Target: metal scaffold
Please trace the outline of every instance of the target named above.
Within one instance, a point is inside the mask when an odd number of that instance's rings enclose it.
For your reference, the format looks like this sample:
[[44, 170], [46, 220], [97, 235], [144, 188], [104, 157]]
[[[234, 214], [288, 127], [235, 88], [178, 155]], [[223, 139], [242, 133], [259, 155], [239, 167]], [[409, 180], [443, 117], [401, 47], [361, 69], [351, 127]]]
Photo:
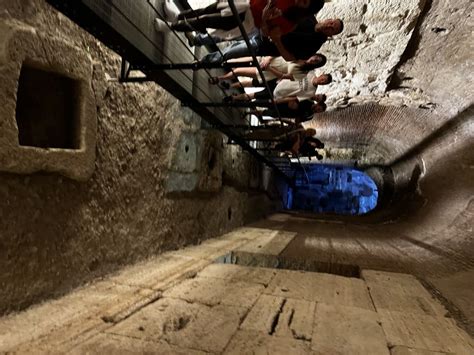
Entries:
[[[280, 155], [275, 148], [275, 144], [285, 138], [270, 140], [260, 140], [248, 138], [248, 132], [262, 129], [271, 129], [265, 122], [250, 119], [250, 115], [245, 115], [245, 109], [260, 107], [272, 107], [278, 114], [277, 124], [284, 125], [274, 100], [272, 91], [267, 82], [243, 25], [233, 0], [229, 0], [229, 6], [238, 23], [241, 34], [251, 54], [251, 60], [242, 62], [205, 63], [200, 61], [196, 52], [210, 50], [220, 50], [215, 42], [206, 48], [194, 49], [190, 47], [184, 34], [172, 31], [161, 33], [154, 30], [154, 18], [165, 19], [163, 11], [163, 0], [47, 0], [49, 3], [122, 57], [122, 64], [119, 81], [123, 83], [134, 83], [155, 82], [181, 101], [182, 105], [188, 107], [201, 117], [207, 124], [207, 128], [217, 129], [229, 137], [229, 143], [238, 144], [260, 161], [272, 168], [292, 186], [296, 170], [307, 174], [297, 155], [298, 164], [292, 163], [289, 157]], [[228, 90], [218, 85], [210, 86], [211, 70], [230, 71], [238, 67], [255, 67], [260, 77], [261, 84], [268, 93], [270, 98], [267, 102], [224, 102], [224, 97], [228, 96]], [[178, 5], [184, 10], [192, 10], [186, 0], [181, 0]]]

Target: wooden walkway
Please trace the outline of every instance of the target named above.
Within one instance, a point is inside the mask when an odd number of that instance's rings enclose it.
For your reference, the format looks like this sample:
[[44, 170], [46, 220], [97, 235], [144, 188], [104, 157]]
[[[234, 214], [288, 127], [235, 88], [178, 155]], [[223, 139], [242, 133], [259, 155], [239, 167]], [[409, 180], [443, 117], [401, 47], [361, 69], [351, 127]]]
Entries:
[[[247, 124], [241, 117], [241, 109], [236, 108], [207, 106], [201, 103], [221, 103], [224, 96], [231, 94], [217, 86], [208, 84], [209, 75], [216, 76], [223, 69], [202, 69], [194, 71], [190, 69], [176, 70], [164, 70], [156, 67], [163, 64], [192, 63], [206, 54], [206, 48], [190, 48], [183, 33], [160, 33], [155, 30], [154, 25], [155, 18], [164, 18], [163, 7], [163, 0], [46, 0], [54, 7], [79, 25], [121, 56], [134, 67], [138, 68], [145, 73], [147, 79], [157, 83], [191, 109], [209, 124], [217, 128], [255, 157], [274, 169], [290, 182], [288, 175], [267, 156], [251, 147], [240, 135], [241, 131], [228, 126]], [[177, 0], [183, 8], [190, 7], [186, 0]]]
[[[155, 64], [186, 63], [192, 63], [207, 53], [205, 48], [190, 48], [187, 44], [187, 40], [182, 33], [160, 33], [155, 31], [154, 24], [154, 19], [158, 17], [164, 18], [162, 6], [163, 0], [61, 0], [49, 0], [50, 3], [115, 51], [132, 64], [149, 67]], [[218, 69], [194, 71], [190, 70], [163, 70], [159, 73], [149, 73], [151, 77], [172, 94], [183, 102], [191, 104], [199, 102], [221, 102], [226, 93], [217, 86], [208, 84], [209, 75], [216, 76]], [[243, 124], [239, 110], [216, 107], [206, 108], [212, 116], [216, 116], [223, 124]]]

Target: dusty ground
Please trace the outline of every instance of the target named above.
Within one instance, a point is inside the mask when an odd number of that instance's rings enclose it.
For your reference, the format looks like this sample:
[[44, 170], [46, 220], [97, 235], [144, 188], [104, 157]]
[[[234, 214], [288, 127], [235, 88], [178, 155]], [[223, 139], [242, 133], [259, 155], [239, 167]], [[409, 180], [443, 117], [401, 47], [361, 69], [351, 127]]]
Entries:
[[[245, 227], [211, 240], [197, 247], [185, 248], [124, 269], [100, 281], [77, 290], [59, 300], [51, 301], [22, 313], [0, 319], [0, 351], [21, 352], [66, 352], [70, 353], [163, 352], [178, 354], [242, 354], [262, 352], [293, 354], [380, 354], [445, 353], [472, 354], [472, 339], [452, 320], [452, 314], [411, 275], [383, 272], [363, 269], [358, 276], [350, 277], [321, 273], [260, 267], [248, 267], [214, 262], [217, 256], [233, 254], [233, 259], [239, 262], [246, 256], [258, 262], [280, 257], [281, 253], [296, 236], [295, 232], [284, 232], [270, 229]], [[276, 215], [271, 218], [275, 226], [286, 220], [284, 215]]]

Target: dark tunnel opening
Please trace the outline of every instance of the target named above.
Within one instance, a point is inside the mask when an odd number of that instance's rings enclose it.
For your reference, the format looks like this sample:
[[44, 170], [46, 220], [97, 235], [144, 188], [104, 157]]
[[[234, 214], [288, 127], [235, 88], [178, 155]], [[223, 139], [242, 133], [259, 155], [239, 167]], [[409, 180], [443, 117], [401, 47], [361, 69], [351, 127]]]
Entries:
[[286, 207], [289, 210], [295, 210], [322, 214], [327, 213], [341, 215], [362, 215], [374, 210], [377, 206], [379, 195], [378, 187], [374, 180], [368, 175], [361, 171], [349, 167], [320, 164], [307, 164], [304, 170], [297, 171], [294, 187], [288, 187], [288, 197]]

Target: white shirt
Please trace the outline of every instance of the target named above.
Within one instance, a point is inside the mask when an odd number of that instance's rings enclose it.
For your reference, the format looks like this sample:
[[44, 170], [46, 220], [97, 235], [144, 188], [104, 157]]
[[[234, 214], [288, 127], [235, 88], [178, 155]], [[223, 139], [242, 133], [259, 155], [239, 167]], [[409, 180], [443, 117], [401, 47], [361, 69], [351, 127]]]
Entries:
[[[239, 14], [245, 13], [245, 17], [242, 23], [246, 33], [250, 34], [256, 29], [253, 17], [250, 8], [249, 4], [249, 0], [235, 0], [234, 3]], [[226, 30], [216, 29], [213, 35], [221, 38], [224, 40], [229, 41], [234, 40], [241, 37], [242, 35], [238, 26], [230, 30]], [[218, 7], [217, 7], [220, 11], [221, 16], [232, 16], [233, 13], [227, 1], [223, 0], [219, 0], [218, 3]]]
[[306, 76], [298, 80], [292, 81], [288, 79], [282, 80], [276, 87], [274, 91], [274, 97], [277, 99], [288, 97], [297, 97], [298, 101], [303, 101], [309, 99], [316, 94], [316, 87], [314, 87], [312, 83], [313, 79], [316, 75], [313, 71], [309, 71]]

